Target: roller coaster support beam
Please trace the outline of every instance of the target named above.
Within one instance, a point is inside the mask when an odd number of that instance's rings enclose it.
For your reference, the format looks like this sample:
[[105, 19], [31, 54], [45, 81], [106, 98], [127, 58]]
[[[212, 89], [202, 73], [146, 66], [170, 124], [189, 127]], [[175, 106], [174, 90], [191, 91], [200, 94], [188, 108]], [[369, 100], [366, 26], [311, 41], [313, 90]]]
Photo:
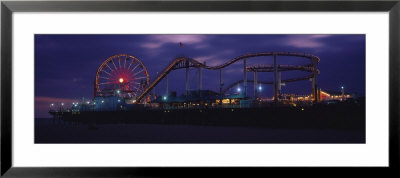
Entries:
[[312, 94], [313, 92], [312, 96], [313, 94], [313, 99], [314, 103], [317, 103], [318, 102], [317, 99], [318, 101], [317, 97], [316, 78], [314, 74], [314, 77], [312, 79]]
[[278, 86], [278, 92], [277, 93], [279, 99], [281, 95], [281, 85], [282, 87], [281, 80], [281, 72], [276, 73], [278, 74], [278, 82], [277, 80]]
[[201, 97], [202, 83], [202, 72], [201, 67], [198, 67], [199, 73], [199, 97]]
[[318, 103], [318, 95], [317, 80], [317, 75], [316, 64], [314, 64], [313, 69], [314, 69], [313, 71], [312, 86], [313, 99], [314, 103]]
[[278, 55], [274, 54], [274, 101], [277, 102], [278, 102], [278, 69], [277, 60], [277, 56]]
[[257, 73], [255, 70], [254, 75], [254, 96], [255, 100], [257, 97], [257, 82], [258, 84], [257, 79]]
[[169, 90], [169, 85], [168, 76], [168, 72], [166, 75], [166, 93], [165, 94], [168, 98], [169, 93], [168, 88]]
[[185, 88], [186, 93], [186, 97], [188, 97], [189, 91], [189, 61], [187, 60], [185, 60], [186, 74], [186, 90]]
[[222, 105], [222, 98], [223, 92], [222, 91], [223, 87], [222, 74], [222, 67], [220, 70], [220, 105]]
[[[153, 99], [156, 99], [156, 86], [154, 86], [152, 91], [153, 93]], [[158, 76], [158, 72], [157, 71], [155, 78]]]
[[246, 98], [247, 94], [247, 59], [245, 59], [243, 60], [244, 68], [243, 67], [244, 75], [244, 81], [243, 79], [244, 83], [244, 98]]

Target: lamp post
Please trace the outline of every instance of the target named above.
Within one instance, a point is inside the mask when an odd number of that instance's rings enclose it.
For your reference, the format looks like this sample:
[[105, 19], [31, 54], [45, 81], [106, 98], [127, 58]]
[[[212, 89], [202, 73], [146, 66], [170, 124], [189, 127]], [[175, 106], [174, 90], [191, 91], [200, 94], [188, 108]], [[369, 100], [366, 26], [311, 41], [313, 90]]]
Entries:
[[342, 85], [341, 87], [342, 101], [344, 101], [345, 100], [344, 95], [344, 87]]

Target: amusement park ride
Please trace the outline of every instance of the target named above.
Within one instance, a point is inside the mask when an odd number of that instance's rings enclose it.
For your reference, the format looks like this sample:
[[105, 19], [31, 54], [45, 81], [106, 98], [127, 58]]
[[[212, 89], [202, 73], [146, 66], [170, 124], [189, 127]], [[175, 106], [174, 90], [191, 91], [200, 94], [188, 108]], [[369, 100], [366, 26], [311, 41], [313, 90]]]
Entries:
[[[344, 100], [350, 96], [344, 94], [343, 87], [341, 96], [334, 96], [320, 90], [317, 84], [317, 77], [320, 73], [317, 66], [320, 61], [319, 57], [311, 54], [291, 52], [261, 52], [242, 55], [232, 59], [220, 65], [214, 66], [209, 66], [194, 59], [186, 57], [178, 57], [173, 60], [151, 81], [146, 67], [141, 60], [131, 55], [125, 54], [117, 54], [106, 59], [99, 67], [97, 71], [94, 83], [94, 99], [90, 101], [85, 101], [74, 103], [71, 108], [65, 111], [79, 112], [80, 111], [109, 111], [128, 110], [139, 107], [139, 108], [148, 107], [153, 108], [163, 106], [177, 106], [176, 108], [185, 108], [193, 106], [204, 107], [214, 106], [217, 107], [223, 104], [229, 104], [229, 106], [244, 107], [255, 106], [243, 104], [247, 102], [260, 104], [263, 100], [257, 96], [258, 90], [262, 85], [267, 84], [273, 85], [274, 92], [273, 97], [270, 103], [279, 104], [285, 103], [304, 102], [311, 104], [315, 104], [325, 99], [331, 99]], [[166, 79], [168, 92], [168, 74], [173, 71], [180, 69], [185, 69], [186, 73], [185, 77], [186, 81], [185, 95], [180, 100], [178, 96], [174, 99], [168, 96], [158, 97], [151, 93], [160, 81]], [[301, 81], [304, 80], [311, 80], [312, 90], [310, 96], [297, 96], [281, 94], [281, 86], [291, 82]], [[237, 62], [243, 62], [243, 79], [234, 83], [223, 89], [223, 80], [222, 73], [223, 69]], [[219, 71], [219, 92], [206, 91], [202, 89], [202, 69], [213, 70]], [[197, 94], [189, 91], [189, 68], [196, 68], [199, 72], [199, 86]], [[278, 64], [278, 56], [285, 56], [308, 59], [309, 63], [304, 65], [286, 65]], [[247, 60], [262, 60], [261, 56], [273, 56], [273, 63], [270, 65], [247, 65]], [[281, 79], [281, 73], [287, 71], [302, 71], [308, 73], [307, 75], [294, 78]], [[266, 72], [273, 73], [273, 81], [258, 81], [258, 74], [261, 72]], [[226, 94], [234, 87], [243, 83], [243, 91], [238, 91], [239, 94], [227, 96]], [[254, 83], [254, 99], [248, 96], [247, 83]], [[254, 73], [254, 80], [248, 80], [247, 73]], [[54, 113], [53, 105], [55, 104], [51, 104], [50, 113]]]

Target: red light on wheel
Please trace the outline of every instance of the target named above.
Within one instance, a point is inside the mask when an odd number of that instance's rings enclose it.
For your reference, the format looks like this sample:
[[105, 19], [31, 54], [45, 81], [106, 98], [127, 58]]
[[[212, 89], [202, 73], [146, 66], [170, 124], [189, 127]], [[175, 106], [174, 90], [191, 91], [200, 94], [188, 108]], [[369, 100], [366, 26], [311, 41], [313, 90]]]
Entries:
[[122, 83], [124, 82], [124, 79], [123, 78], [119, 78], [119, 82]]

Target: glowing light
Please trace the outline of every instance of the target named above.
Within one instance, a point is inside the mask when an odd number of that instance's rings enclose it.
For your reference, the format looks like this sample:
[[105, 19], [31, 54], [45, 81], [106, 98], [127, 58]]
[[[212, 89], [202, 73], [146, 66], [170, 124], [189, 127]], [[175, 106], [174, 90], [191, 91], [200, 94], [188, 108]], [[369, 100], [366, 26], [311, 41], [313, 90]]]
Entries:
[[[121, 84], [123, 82], [123, 81], [122, 77], [120, 80]], [[119, 94], [120, 92], [120, 90], [115, 91]], [[122, 78], [122, 82], [121, 81]]]
[[342, 87], [341, 85], [341, 89], [344, 89], [343, 85]]
[[163, 100], [167, 100], [167, 97], [165, 96], [164, 95]]
[[241, 88], [237, 88], [237, 91], [240, 92], [241, 90]]
[[320, 92], [324, 95], [330, 96], [331, 95], [323, 91]]
[[223, 99], [222, 102], [224, 104], [229, 104], [230, 102], [230, 100], [228, 99]]
[[100, 101], [103, 103], [104, 103], [104, 100]]
[[89, 100], [87, 103], [88, 104], [90, 104]]
[[124, 79], [123, 78], [119, 78], [119, 82], [122, 83], [124, 82]]
[[120, 100], [117, 101], [120, 102]]
[[54, 106], [53, 102], [51, 105], [52, 106]]
[[261, 91], [262, 90], [262, 86], [260, 86], [257, 88]]
[[65, 103], [61, 103], [62, 107], [64, 104]]

